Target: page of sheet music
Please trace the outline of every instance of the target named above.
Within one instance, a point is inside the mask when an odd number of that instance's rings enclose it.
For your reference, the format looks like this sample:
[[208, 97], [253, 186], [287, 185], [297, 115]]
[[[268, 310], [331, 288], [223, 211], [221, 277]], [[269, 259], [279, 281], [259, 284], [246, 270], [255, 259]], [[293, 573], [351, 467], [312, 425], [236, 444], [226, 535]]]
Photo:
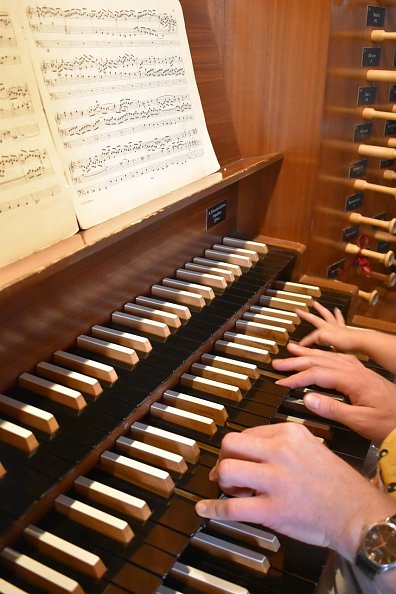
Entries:
[[65, 191], [66, 183], [43, 111], [34, 77], [14, 7], [16, 3], [6, 0], [0, 0], [0, 267], [5, 265], [75, 233], [78, 228], [70, 195]]
[[81, 5], [71, 0], [47, 0], [43, 2], [25, 0], [19, 4], [24, 6], [25, 27], [44, 103], [58, 148], [63, 157], [68, 178], [73, 186], [76, 211], [81, 228], [87, 228], [214, 172], [219, 168], [207, 131], [193, 70], [181, 7], [177, 0], [87, 0]]

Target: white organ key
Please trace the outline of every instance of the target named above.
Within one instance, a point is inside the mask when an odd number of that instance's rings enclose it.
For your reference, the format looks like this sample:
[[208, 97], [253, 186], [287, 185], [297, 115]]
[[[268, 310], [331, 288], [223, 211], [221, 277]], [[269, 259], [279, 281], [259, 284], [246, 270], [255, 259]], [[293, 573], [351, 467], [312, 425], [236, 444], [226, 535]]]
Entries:
[[240, 320], [236, 320], [235, 327], [238, 333], [244, 333], [249, 335], [276, 341], [279, 345], [286, 345], [289, 339], [288, 331], [285, 328], [257, 323], [252, 321]]
[[239, 265], [217, 259], [204, 258], [198, 257], [193, 258], [193, 263], [200, 265], [206, 266], [210, 266], [219, 267], [228, 270], [232, 273], [234, 277], [239, 277], [243, 274], [241, 268]]
[[196, 441], [192, 439], [161, 429], [138, 422], [136, 422], [131, 425], [130, 431], [132, 436], [139, 440], [170, 451], [182, 455], [184, 459], [193, 464], [197, 462], [200, 456], [200, 450]]
[[281, 298], [288, 299], [301, 302], [309, 307], [312, 306], [314, 300], [311, 295], [302, 294], [295, 292], [286, 291], [273, 289], [266, 289], [266, 295]]
[[292, 321], [268, 315], [266, 315], [250, 312], [245, 312], [243, 315], [243, 320], [250, 321], [265, 325], [268, 324], [273, 326], [282, 327], [286, 329], [289, 334], [295, 331], [295, 327]]
[[152, 298], [153, 297], [137, 296], [135, 301], [139, 305], [155, 308], [175, 314], [181, 320], [186, 321], [191, 318], [191, 313], [188, 307], [175, 303], [160, 300]]
[[151, 292], [154, 297], [158, 297], [175, 301], [180, 304], [194, 308], [200, 310], [204, 308], [206, 304], [205, 299], [199, 294], [189, 291], [185, 290], [181, 290], [169, 287], [160, 285], [153, 285], [151, 288]]
[[165, 323], [154, 320], [133, 315], [122, 312], [114, 312], [112, 315], [112, 321], [121, 325], [156, 336], [163, 338], [169, 337], [170, 333], [169, 327]]
[[213, 355], [208, 353], [204, 353], [201, 358], [201, 362], [207, 365], [211, 365], [215, 367], [223, 369], [228, 370], [247, 375], [250, 379], [258, 379], [260, 376], [260, 371], [256, 365], [216, 355]]
[[153, 320], [161, 322], [165, 324], [170, 328], [177, 329], [182, 325], [179, 318], [176, 314], [169, 312], [159, 310], [154, 308], [132, 303], [126, 303], [124, 306], [124, 311], [127, 313], [132, 314], [143, 317], [149, 318]]
[[202, 392], [212, 394], [221, 398], [239, 402], [243, 398], [240, 389], [236, 386], [232, 386], [225, 383], [216, 381], [190, 374], [185, 373], [181, 375], [180, 381], [181, 385], [195, 389]]
[[248, 240], [246, 240], [230, 237], [224, 237], [222, 241], [224, 245], [235, 247], [243, 248], [257, 252], [261, 256], [265, 256], [268, 252], [268, 248], [265, 243]]
[[28, 404], [19, 401], [4, 395], [0, 394], [0, 411], [10, 417], [32, 427], [50, 435], [54, 434], [59, 428], [58, 422], [54, 416], [46, 411], [40, 409]]
[[241, 344], [263, 349], [271, 353], [277, 354], [279, 352], [279, 348], [275, 340], [268, 339], [250, 335], [226, 331], [223, 336], [224, 340], [235, 342]]
[[209, 435], [214, 435], [217, 430], [216, 424], [212, 419], [195, 413], [159, 403], [155, 403], [151, 405], [150, 410], [151, 415], [177, 425]]
[[218, 577], [182, 563], [176, 562], [170, 570], [170, 575], [181, 582], [191, 586], [201, 592], [205, 592], [205, 594], [249, 594], [249, 591], [245, 588]]
[[50, 594], [84, 594], [84, 591], [77, 582], [59, 572], [52, 569], [28, 556], [17, 551], [7, 546], [1, 551], [0, 556], [8, 566], [12, 568], [13, 572], [24, 579], [29, 583], [37, 586]]
[[236, 372], [198, 363], [194, 363], [191, 367], [191, 373], [207, 378], [233, 385], [245, 390], [247, 390], [252, 386], [249, 378], [247, 375]]
[[227, 288], [227, 284], [225, 280], [222, 276], [217, 276], [213, 274], [205, 273], [194, 271], [182, 269], [178, 269], [176, 272], [176, 278], [186, 281], [196, 283], [207, 286], [212, 287], [215, 291], [217, 290], [222, 291]]
[[164, 278], [162, 281], [163, 286], [170, 288], [199, 294], [203, 297], [206, 303], [211, 302], [215, 297], [214, 291], [211, 287], [207, 287], [201, 284], [190, 282], [169, 278]]
[[137, 440], [135, 440], [122, 436], [116, 440], [116, 446], [118, 450], [127, 455], [146, 463], [157, 466], [170, 472], [175, 472], [179, 474], [184, 474], [188, 468], [186, 462], [182, 456]]
[[290, 311], [294, 311], [298, 309], [305, 311], [309, 310], [308, 306], [300, 301], [288, 299], [285, 299], [277, 297], [273, 297], [269, 295], [262, 295], [259, 300], [260, 305], [268, 307]]
[[58, 350], [53, 354], [53, 358], [56, 363], [74, 370], [91, 376], [108, 383], [113, 384], [118, 378], [117, 374], [113, 367], [99, 362], [64, 351]]
[[238, 247], [233, 246], [233, 247], [223, 244], [215, 244], [211, 247], [217, 251], [224, 252], [228, 254], [235, 254], [243, 256], [249, 258], [253, 262], [257, 262], [259, 259], [258, 253], [256, 251], [244, 248]]
[[216, 266], [204, 265], [200, 265], [196, 263], [192, 262], [187, 262], [184, 269], [199, 272], [201, 272], [223, 277], [227, 284], [228, 285], [232, 284], [235, 280], [235, 277], [232, 271]]
[[16, 448], [21, 450], [29, 454], [33, 453], [39, 446], [39, 444], [35, 436], [31, 431], [13, 423], [0, 418], [0, 442], [4, 442], [9, 444]]
[[103, 339], [84, 335], [79, 335], [76, 340], [78, 346], [83, 349], [99, 354], [103, 356], [128, 365], [133, 366], [137, 364], [139, 360], [137, 355], [134, 349]]
[[128, 523], [108, 513], [79, 501], [63, 495], [59, 495], [55, 500], [54, 504], [56, 511], [66, 516], [70, 519], [85, 526], [118, 542], [125, 544], [129, 543], [133, 539], [134, 535], [132, 530]]
[[26, 389], [39, 394], [44, 397], [57, 402], [60, 404], [75, 410], [80, 411], [86, 406], [86, 401], [80, 392], [35, 376], [24, 372], [19, 378], [19, 385]]
[[258, 363], [269, 363], [271, 360], [271, 356], [268, 350], [258, 348], [230, 341], [223, 340], [219, 340], [215, 342], [215, 351], [239, 357], [243, 359], [247, 359], [249, 361], [254, 361]]
[[317, 298], [321, 297], [321, 289], [317, 286], [287, 281], [275, 281], [275, 288], [281, 290], [290, 292], [295, 293], [305, 294]]
[[28, 594], [26, 590], [23, 590], [7, 581], [6, 581], [0, 577], [0, 593], [3, 594]]
[[249, 311], [257, 314], [264, 315], [274, 316], [279, 319], [279, 318], [291, 321], [294, 326], [300, 325], [301, 321], [298, 315], [293, 311], [282, 310], [269, 307], [251, 306]]
[[252, 266], [252, 261], [248, 256], [241, 255], [234, 253], [225, 253], [224, 251], [212, 249], [207, 249], [204, 253], [205, 257], [220, 262], [226, 262], [237, 265], [243, 270], [249, 270]]
[[42, 361], [36, 365], [36, 370], [39, 375], [51, 381], [57, 382], [84, 393], [96, 399], [103, 391], [102, 387], [96, 379], [82, 374], [78, 372], [73, 371]]
[[144, 522], [150, 517], [152, 512], [146, 502], [125, 492], [119, 490], [102, 483], [80, 476], [74, 482], [74, 486], [76, 491], [84, 495], [94, 501], [139, 521]]
[[206, 416], [214, 420], [216, 424], [224, 426], [228, 416], [228, 414], [225, 408], [222, 404], [216, 403], [183, 393], [170, 390], [167, 390], [163, 395], [163, 403], [192, 412]]
[[43, 553], [76, 570], [95, 579], [100, 579], [105, 573], [107, 569], [100, 557], [51, 533], [29, 524], [24, 530], [24, 536], [27, 541]]
[[[94, 325], [91, 330], [92, 336], [107, 341], [111, 341], [124, 347], [146, 354], [150, 353], [152, 349], [152, 346], [148, 338], [126, 332], [105, 327], [97, 325]], [[131, 358], [133, 359], [135, 365], [139, 360], [136, 352], [135, 356]]]
[[266, 574], [270, 566], [268, 559], [264, 554], [232, 543], [211, 535], [198, 531], [190, 540], [191, 545], [207, 552], [216, 557], [229, 561], [234, 565], [240, 565], [244, 567], [255, 571], [261, 574]]
[[104, 451], [100, 458], [100, 465], [103, 469], [117, 477], [143, 488], [158, 494], [164, 497], [170, 497], [174, 489], [174, 483], [168, 472], [117, 454], [109, 451]]

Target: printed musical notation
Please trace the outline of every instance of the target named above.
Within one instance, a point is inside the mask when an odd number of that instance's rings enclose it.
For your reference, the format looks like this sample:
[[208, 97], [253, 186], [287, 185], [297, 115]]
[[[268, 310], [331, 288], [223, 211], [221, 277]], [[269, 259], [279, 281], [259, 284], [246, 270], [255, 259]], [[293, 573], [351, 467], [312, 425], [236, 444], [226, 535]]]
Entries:
[[62, 193], [62, 189], [58, 186], [54, 186], [44, 190], [25, 195], [7, 202], [0, 203], [0, 215], [13, 210], [33, 205], [36, 206], [42, 202], [46, 202], [47, 200], [59, 195]]
[[22, 0], [25, 31], [36, 73], [41, 73], [39, 81], [43, 103], [51, 125], [56, 145], [64, 163], [66, 174], [74, 196], [76, 212], [81, 226], [86, 228], [138, 206], [217, 170], [219, 166], [207, 132], [194, 75], [181, 8], [178, 0], [135, 0], [132, 10], [129, 0], [114, 0], [110, 9], [106, 0], [89, 1], [82, 6], [70, 0]]
[[76, 232], [76, 221], [71, 198], [67, 193], [65, 180], [61, 166], [45, 116], [18, 15], [17, 3], [10, 0], [0, 0], [0, 190], [0, 267], [27, 255]]
[[33, 112], [33, 106], [28, 85], [26, 84], [14, 86], [6, 87], [4, 83], [0, 82], [0, 118], [16, 117], [19, 115], [29, 114]]
[[0, 9], [0, 48], [6, 47], [12, 48], [16, 47], [17, 43], [14, 29], [13, 24], [8, 12], [4, 11]]

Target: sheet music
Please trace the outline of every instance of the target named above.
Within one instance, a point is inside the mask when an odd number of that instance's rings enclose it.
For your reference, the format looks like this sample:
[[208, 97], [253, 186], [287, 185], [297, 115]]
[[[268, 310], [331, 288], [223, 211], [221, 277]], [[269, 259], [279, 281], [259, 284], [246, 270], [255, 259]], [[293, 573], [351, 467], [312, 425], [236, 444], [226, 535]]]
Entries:
[[81, 228], [90, 227], [216, 171], [219, 166], [208, 135], [193, 70], [181, 8], [178, 0], [115, 0], [110, 3], [106, 0], [87, 0], [82, 6], [68, 0], [50, 0], [43, 2], [24, 0], [18, 4], [24, 6], [24, 24], [37, 77], [56, 145], [65, 165], [65, 173], [72, 187], [75, 208]]
[[0, 0], [0, 267], [71, 235], [78, 230], [72, 202], [66, 190], [66, 185], [62, 170], [43, 111], [35, 81], [15, 9], [15, 2]]

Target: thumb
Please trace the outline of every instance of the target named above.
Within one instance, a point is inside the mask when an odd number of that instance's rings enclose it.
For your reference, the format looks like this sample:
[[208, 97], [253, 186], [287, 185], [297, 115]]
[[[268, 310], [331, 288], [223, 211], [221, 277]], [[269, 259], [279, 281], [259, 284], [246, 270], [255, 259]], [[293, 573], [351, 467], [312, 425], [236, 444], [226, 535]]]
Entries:
[[334, 398], [313, 392], [309, 392], [304, 397], [304, 404], [306, 408], [312, 412], [325, 418], [330, 419], [343, 424], [347, 426], [353, 415], [353, 407], [349, 404], [344, 403]]

